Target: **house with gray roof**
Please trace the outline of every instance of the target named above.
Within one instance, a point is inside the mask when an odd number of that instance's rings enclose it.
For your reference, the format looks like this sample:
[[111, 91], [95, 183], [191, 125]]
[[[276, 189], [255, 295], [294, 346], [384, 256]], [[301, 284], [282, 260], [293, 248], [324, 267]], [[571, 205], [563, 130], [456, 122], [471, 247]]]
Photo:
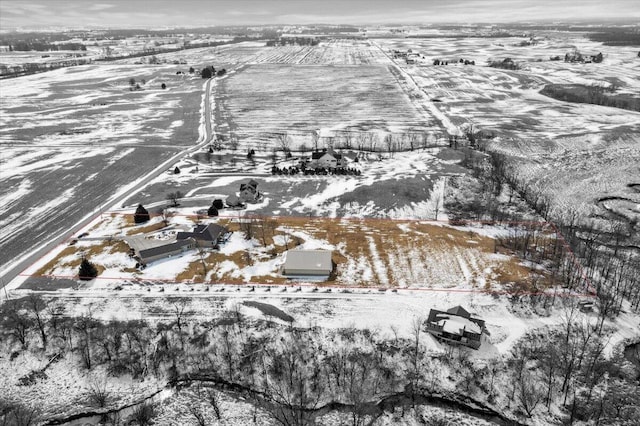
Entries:
[[209, 247], [213, 248], [217, 246], [228, 239], [229, 232], [228, 229], [217, 224], [212, 223], [210, 224], [198, 224], [192, 232], [178, 232], [176, 238], [178, 241], [190, 239], [191, 238], [195, 240], [198, 246], [203, 247]]
[[158, 260], [180, 255], [196, 247], [196, 241], [192, 238], [186, 238], [188, 239], [178, 240], [171, 243], [158, 246], [147, 249], [139, 250], [139, 251], [137, 256], [141, 264], [145, 265]]
[[285, 253], [284, 262], [281, 268], [281, 274], [289, 278], [296, 278], [318, 280], [324, 280], [328, 279], [334, 269], [334, 265], [332, 259], [332, 252], [325, 250], [289, 250]]

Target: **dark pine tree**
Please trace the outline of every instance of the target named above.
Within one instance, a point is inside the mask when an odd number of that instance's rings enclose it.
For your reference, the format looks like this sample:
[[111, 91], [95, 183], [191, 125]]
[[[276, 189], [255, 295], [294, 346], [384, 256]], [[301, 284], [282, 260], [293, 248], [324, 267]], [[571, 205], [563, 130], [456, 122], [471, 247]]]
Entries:
[[209, 207], [208, 212], [208, 216], [218, 216], [219, 214], [218, 209], [213, 204]]
[[85, 258], [83, 257], [82, 261], [80, 265], [78, 276], [80, 280], [90, 280], [98, 276], [98, 271], [95, 265]]
[[140, 204], [139, 204], [134, 215], [134, 224], [138, 224], [146, 222], [150, 220], [150, 216], [148, 211]]

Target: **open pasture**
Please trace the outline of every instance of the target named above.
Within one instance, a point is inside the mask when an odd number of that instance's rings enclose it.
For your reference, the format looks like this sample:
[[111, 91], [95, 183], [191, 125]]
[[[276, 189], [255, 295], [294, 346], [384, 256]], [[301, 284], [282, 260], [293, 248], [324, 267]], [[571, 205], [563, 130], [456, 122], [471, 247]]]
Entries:
[[250, 66], [218, 85], [216, 97], [216, 130], [219, 134], [236, 137], [243, 146], [257, 148], [261, 146], [280, 149], [276, 140], [278, 134], [287, 133], [292, 140], [292, 148], [298, 148], [302, 145], [312, 149], [311, 131], [318, 131], [322, 134], [334, 134], [341, 131], [356, 132], [389, 132], [394, 133], [417, 132], [437, 132], [439, 128], [434, 119], [419, 111], [399, 86], [391, 73], [383, 66], [362, 65], [357, 67], [347, 66], [319, 66], [299, 65], [293, 66], [268, 64]]

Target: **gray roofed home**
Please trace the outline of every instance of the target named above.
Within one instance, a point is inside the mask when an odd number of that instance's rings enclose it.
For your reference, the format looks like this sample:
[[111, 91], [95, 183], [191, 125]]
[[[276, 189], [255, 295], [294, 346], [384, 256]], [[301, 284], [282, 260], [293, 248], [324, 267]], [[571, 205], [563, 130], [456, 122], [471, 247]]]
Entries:
[[285, 253], [285, 261], [281, 268], [281, 273], [286, 276], [292, 278], [299, 277], [315, 279], [327, 279], [333, 271], [332, 251], [323, 250], [290, 250]]
[[199, 246], [214, 247], [224, 241], [225, 236], [229, 233], [228, 229], [217, 224], [198, 224], [192, 232], [179, 232], [176, 237], [178, 241], [190, 238], [194, 238]]
[[261, 193], [257, 190], [258, 182], [252, 179], [245, 183], [241, 183], [240, 188], [239, 199], [244, 202], [251, 203], [257, 202], [261, 197]]
[[147, 249], [140, 250], [138, 255], [142, 264], [147, 264], [157, 260], [178, 255], [179, 255], [196, 247], [196, 241], [192, 238], [189, 238], [180, 240], [167, 244]]

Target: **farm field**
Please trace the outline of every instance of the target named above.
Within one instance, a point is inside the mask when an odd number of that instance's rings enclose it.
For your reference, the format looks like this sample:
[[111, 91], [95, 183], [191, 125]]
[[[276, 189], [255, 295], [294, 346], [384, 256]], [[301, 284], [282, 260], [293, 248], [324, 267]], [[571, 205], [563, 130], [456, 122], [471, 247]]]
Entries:
[[[305, 144], [308, 150], [312, 147], [311, 132], [316, 131], [323, 135], [335, 135], [341, 132], [349, 132], [355, 135], [363, 132], [388, 133], [434, 133], [440, 130], [435, 120], [416, 108], [402, 91], [386, 66], [370, 65], [351, 66], [329, 65], [318, 66], [312, 65], [262, 64], [246, 66], [243, 70], [219, 85], [216, 95], [216, 132], [222, 136], [237, 138], [242, 147], [257, 147], [280, 148], [276, 139], [277, 135], [285, 133], [292, 139], [291, 148], [296, 149]], [[383, 150], [382, 140], [378, 140], [378, 149]]]
[[163, 54], [158, 57], [170, 60], [178, 60], [190, 63], [200, 63], [204, 60], [215, 61], [215, 63], [240, 65], [245, 64], [285, 64], [308, 65], [385, 65], [390, 63], [389, 59], [381, 52], [366, 40], [334, 39], [328, 39], [315, 46], [300, 46], [296, 45], [274, 46], [266, 46], [264, 41], [248, 42], [198, 49]]
[[[61, 69], [47, 73], [0, 81], [3, 102], [0, 108], [0, 179], [3, 183], [0, 192], [0, 224], [2, 231], [0, 242], [0, 265], [7, 266], [20, 255], [37, 246], [39, 240], [51, 238], [67, 229], [87, 214], [100, 210], [112, 195], [184, 148], [197, 142], [203, 81], [176, 76], [173, 67], [139, 67], [112, 65], [95, 65]], [[129, 91], [129, 78], [134, 78], [143, 90]], [[163, 82], [169, 87], [165, 91], [159, 87]]]
[[[620, 220], [627, 225], [637, 223], [639, 197], [633, 186], [637, 181], [640, 152], [637, 135], [640, 131], [640, 113], [617, 108], [557, 101], [538, 93], [547, 83], [567, 84], [571, 82], [588, 85], [616, 86], [616, 92], [640, 97], [640, 63], [637, 58], [637, 49], [621, 46], [605, 46], [575, 34], [548, 32], [538, 37], [538, 43], [530, 46], [519, 46], [520, 42], [529, 40], [516, 38], [500, 39], [473, 38], [453, 39], [380, 39], [375, 42], [384, 50], [409, 49], [426, 56], [417, 66], [395, 61], [402, 71], [403, 85], [413, 94], [412, 99], [422, 103], [433, 101], [433, 107], [446, 116], [450, 123], [447, 127], [451, 133], [469, 130], [491, 134], [493, 139], [483, 141], [488, 149], [506, 154], [522, 179], [538, 189], [551, 201], [553, 212], [559, 215], [578, 213], [584, 222], [593, 221], [604, 230], [609, 229], [611, 219]], [[568, 63], [548, 60], [552, 56], [563, 56], [576, 49], [585, 54], [603, 53], [603, 63]], [[508, 57], [522, 66], [515, 71], [485, 67], [488, 60], [502, 60]], [[449, 60], [451, 65], [433, 66], [433, 59]], [[475, 60], [476, 66], [458, 64], [460, 58]], [[637, 245], [635, 240], [631, 231], [629, 243]], [[605, 207], [601, 201], [612, 199]]]

